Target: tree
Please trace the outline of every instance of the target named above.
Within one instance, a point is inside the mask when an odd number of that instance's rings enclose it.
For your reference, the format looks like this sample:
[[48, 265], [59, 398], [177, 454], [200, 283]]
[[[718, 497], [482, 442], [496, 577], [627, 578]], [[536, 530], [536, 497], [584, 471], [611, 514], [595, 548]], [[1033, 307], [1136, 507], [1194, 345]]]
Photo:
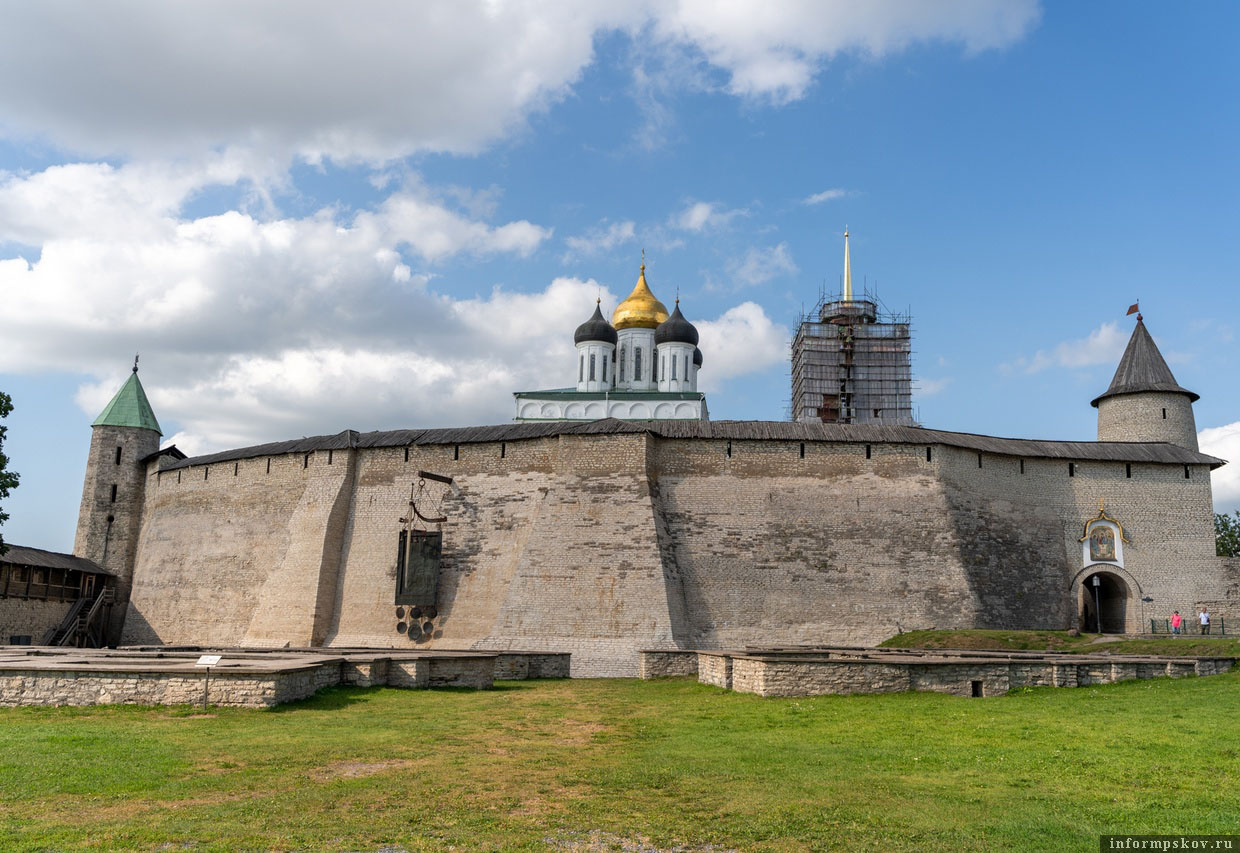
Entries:
[[[9, 497], [10, 490], [17, 487], [19, 480], [18, 474], [7, 470], [9, 460], [3, 451], [3, 445], [7, 430], [6, 426], [0, 424], [0, 501]], [[0, 421], [9, 415], [13, 408], [10, 396], [0, 391]], [[4, 542], [2, 534], [0, 534], [0, 555], [6, 553], [8, 549]], [[10, 516], [0, 509], [0, 527]]]
[[1231, 557], [1240, 557], [1240, 510], [1236, 510], [1233, 515], [1215, 514], [1216, 544], [1216, 552], [1218, 556]]

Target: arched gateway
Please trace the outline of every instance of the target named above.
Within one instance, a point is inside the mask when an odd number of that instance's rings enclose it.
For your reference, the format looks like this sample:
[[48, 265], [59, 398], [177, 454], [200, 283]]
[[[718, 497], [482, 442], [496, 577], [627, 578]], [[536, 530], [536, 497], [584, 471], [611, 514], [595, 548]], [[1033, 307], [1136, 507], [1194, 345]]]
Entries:
[[1132, 611], [1131, 603], [1133, 595], [1131, 586], [1119, 575], [1106, 566], [1092, 566], [1087, 569], [1079, 586], [1078, 602], [1079, 626], [1082, 631], [1105, 633], [1124, 633], [1128, 630], [1129, 616]]

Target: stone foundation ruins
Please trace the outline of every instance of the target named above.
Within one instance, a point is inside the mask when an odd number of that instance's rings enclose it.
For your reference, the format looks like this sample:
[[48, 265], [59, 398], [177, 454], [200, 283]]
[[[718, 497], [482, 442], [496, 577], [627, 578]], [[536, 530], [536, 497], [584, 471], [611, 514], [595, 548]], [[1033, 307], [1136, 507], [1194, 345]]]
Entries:
[[917, 650], [843, 647], [815, 648], [754, 649], [729, 652], [712, 651], [648, 650], [640, 652], [641, 678], [696, 675], [700, 682], [736, 691], [774, 697], [927, 691], [977, 697], [1002, 695], [1014, 689], [1039, 686], [1074, 687], [1136, 679], [1213, 675], [1230, 671], [1235, 660], [1227, 657], [1188, 657], [961, 650]]
[[[204, 703], [236, 707], [266, 708], [311, 696], [324, 688], [337, 686], [425, 688], [453, 687], [486, 689], [497, 679], [558, 678], [569, 676], [569, 655], [556, 653], [427, 651], [410, 653], [379, 650], [292, 650], [126, 649], [118, 650], [0, 647], [0, 706], [124, 704], [168, 705]], [[209, 673], [195, 663], [208, 650], [223, 658]]]

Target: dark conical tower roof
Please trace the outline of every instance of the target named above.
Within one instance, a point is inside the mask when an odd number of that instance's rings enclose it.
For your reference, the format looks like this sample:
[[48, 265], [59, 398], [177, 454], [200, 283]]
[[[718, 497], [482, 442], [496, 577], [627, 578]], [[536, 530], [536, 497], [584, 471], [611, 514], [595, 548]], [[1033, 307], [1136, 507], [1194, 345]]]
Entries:
[[696, 347], [699, 340], [698, 330], [685, 319], [679, 308], [679, 301], [677, 300], [673, 313], [655, 329], [655, 341], [656, 345], [673, 342], [686, 343]]
[[608, 343], [615, 345], [619, 339], [614, 327], [602, 316], [599, 303], [596, 303], [596, 307], [592, 316], [584, 323], [577, 328], [574, 337], [574, 343], [578, 344], [588, 341], [596, 341]]
[[1136, 326], [1110, 385], [1106, 392], [1090, 402], [1096, 408], [1101, 400], [1118, 395], [1145, 392], [1158, 392], [1186, 394], [1194, 403], [1200, 396], [1182, 387], [1178, 384], [1144, 324], [1139, 313]]

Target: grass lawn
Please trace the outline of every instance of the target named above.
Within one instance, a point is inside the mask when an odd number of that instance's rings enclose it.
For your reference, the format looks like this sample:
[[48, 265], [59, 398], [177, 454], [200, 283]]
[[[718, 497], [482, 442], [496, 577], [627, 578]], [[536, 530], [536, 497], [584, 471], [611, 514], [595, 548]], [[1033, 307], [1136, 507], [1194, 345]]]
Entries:
[[1065, 631], [1035, 630], [920, 630], [905, 632], [890, 638], [879, 645], [890, 648], [1007, 650], [1050, 650], [1066, 652], [1091, 653], [1214, 656], [1240, 657], [1240, 637], [1189, 635], [1127, 638], [1121, 635], [1083, 634], [1073, 637]]
[[727, 692], [686, 679], [507, 682], [488, 692], [337, 689], [273, 711], [218, 710], [204, 716], [191, 709], [122, 707], [0, 709], [0, 849], [374, 850], [388, 844], [414, 850], [555, 849], [666, 849], [812, 850], [837, 847], [891, 850], [1098, 849], [1099, 833], [1240, 833], [1240, 673], [1197, 679], [1138, 681], [1076, 689], [1036, 689], [982, 700], [923, 693], [777, 700]]

